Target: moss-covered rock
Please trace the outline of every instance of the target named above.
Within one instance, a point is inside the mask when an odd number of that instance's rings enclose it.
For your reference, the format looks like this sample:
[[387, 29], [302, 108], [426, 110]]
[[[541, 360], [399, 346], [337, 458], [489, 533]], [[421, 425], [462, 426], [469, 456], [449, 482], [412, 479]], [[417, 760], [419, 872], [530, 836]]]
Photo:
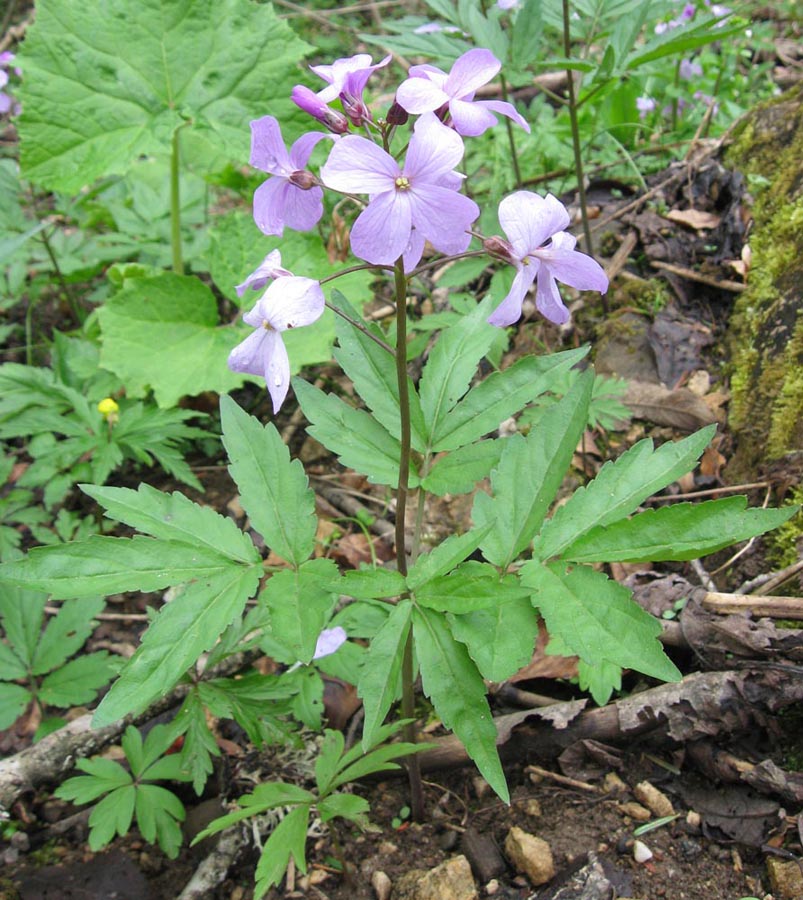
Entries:
[[752, 256], [748, 290], [739, 297], [729, 327], [732, 402], [728, 421], [737, 439], [737, 449], [728, 471], [732, 479], [748, 478], [765, 467], [766, 463], [786, 457], [803, 465], [803, 441], [803, 85], [752, 111], [733, 128], [725, 147], [725, 164], [746, 174], [755, 200], [750, 244]]

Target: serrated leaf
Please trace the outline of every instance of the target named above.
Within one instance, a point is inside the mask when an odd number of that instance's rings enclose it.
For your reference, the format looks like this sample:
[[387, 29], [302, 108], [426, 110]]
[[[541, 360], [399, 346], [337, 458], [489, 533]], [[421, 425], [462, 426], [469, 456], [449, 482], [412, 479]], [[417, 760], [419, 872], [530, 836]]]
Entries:
[[433, 610], [417, 609], [413, 613], [413, 627], [424, 692], [429, 696], [444, 725], [455, 733], [461, 741], [482, 775], [504, 802], [509, 802], [509, 793], [496, 748], [497, 731], [486, 699], [483, 679], [464, 645], [454, 639], [443, 616]]
[[338, 587], [339, 593], [358, 599], [390, 598], [402, 594], [406, 589], [405, 579], [398, 571], [380, 567], [346, 571], [339, 583]]
[[336, 817], [340, 817], [356, 823], [359, 827], [364, 827], [368, 824], [367, 815], [370, 811], [370, 805], [366, 799], [353, 794], [344, 794], [340, 793], [329, 796], [317, 804], [317, 808], [323, 822], [326, 822]]
[[[125, 173], [137, 158], [168, 151], [174, 130], [181, 128], [186, 160], [203, 169], [248, 157], [248, 120], [270, 112], [282, 118], [293, 109], [288, 99], [297, 63], [308, 47], [275, 15], [272, 7], [222, 0], [211, 4], [180, 0], [143, 0], [133, 8], [124, 0], [113, 0], [92, 8], [79, 0], [51, 0], [43, 4], [26, 36], [24, 59], [26, 77], [19, 88], [23, 112], [20, 122], [22, 167], [26, 178], [45, 187], [72, 193], [102, 176]], [[265, 95], [264, 85], [271, 84], [270, 98]]]
[[496, 329], [486, 322], [488, 311], [486, 304], [480, 304], [474, 311], [443, 331], [429, 355], [420, 379], [419, 392], [425, 425], [429, 434], [434, 435], [461, 397], [466, 393], [480, 361], [489, 350], [496, 335]]
[[372, 750], [345, 767], [329, 786], [331, 791], [349, 782], [383, 771], [397, 771], [401, 766], [395, 761], [404, 756], [432, 748], [433, 744], [398, 742], [384, 745]]
[[64, 708], [91, 703], [96, 697], [99, 690], [107, 684], [117, 672], [119, 667], [117, 659], [108, 655], [107, 651], [98, 651], [74, 659], [47, 675], [43, 680], [38, 691], [38, 698], [47, 705]]
[[587, 566], [570, 567], [558, 564], [544, 565], [534, 559], [523, 566], [521, 572], [522, 582], [533, 590], [532, 601], [543, 617], [549, 633], [560, 638], [570, 651], [593, 666], [608, 662], [639, 671], [665, 681], [680, 680], [681, 674], [664, 653], [658, 639], [661, 632], [660, 623], [637, 604], [628, 589]]
[[88, 774], [68, 779], [58, 787], [54, 793], [59, 799], [70, 800], [81, 804], [91, 802], [106, 793], [131, 784], [132, 780], [130, 775], [119, 763], [103, 758], [79, 760], [75, 766]]
[[272, 422], [263, 426], [253, 417], [245, 413], [230, 397], [221, 397], [222, 440], [230, 458], [229, 470], [241, 493], [241, 501], [249, 516], [252, 525], [264, 538], [267, 544], [280, 556], [297, 567], [312, 554], [317, 523], [315, 515], [315, 500], [302, 465], [298, 460], [291, 461], [289, 452]]
[[546, 412], [539, 426], [525, 438], [515, 434], [506, 440], [501, 460], [491, 477], [493, 497], [480, 492], [476, 497], [471, 517], [478, 526], [495, 520], [496, 525], [480, 545], [486, 559], [505, 570], [527, 546], [538, 531], [549, 507], [555, 498], [585, 426], [593, 382], [593, 374], [587, 371], [561, 401]]
[[213, 770], [212, 756], [220, 756], [220, 750], [206, 720], [206, 715], [197, 690], [193, 690], [186, 698], [172, 724], [175, 736], [184, 735], [184, 741], [179, 758], [182, 769], [192, 781], [196, 795], [201, 795], [208, 777]]
[[500, 580], [497, 570], [493, 566], [477, 562], [467, 562], [457, 567], [451, 574], [432, 579], [415, 591], [415, 599], [420, 605], [442, 612], [461, 614], [487, 608], [508, 598], [518, 596], [526, 596], [527, 590], [522, 588], [515, 579]]
[[257, 590], [260, 570], [237, 568], [192, 582], [161, 610], [143, 637], [141, 644], [95, 712], [93, 723], [94, 727], [110, 724], [129, 713], [145, 709], [154, 699], [167, 693], [201, 654], [209, 649], [228, 625], [241, 614], [246, 602]]
[[20, 685], [7, 683], [0, 683], [0, 729], [9, 728], [24, 712], [32, 698], [27, 688]]
[[365, 750], [375, 742], [377, 733], [392, 704], [397, 698], [404, 650], [409, 633], [412, 604], [409, 599], [404, 599], [394, 606], [387, 619], [372, 640], [362, 668], [358, 689], [358, 694], [363, 701], [365, 716], [362, 745]]
[[581, 689], [589, 691], [597, 705], [602, 706], [608, 702], [614, 690], [620, 690], [622, 670], [620, 666], [610, 662], [604, 661], [593, 666], [580, 659], [578, 663], [578, 682]]
[[152, 277], [128, 279], [121, 290], [103, 303], [97, 310], [102, 332], [101, 366], [118, 376], [125, 385], [128, 397], [143, 397], [151, 388], [160, 407], [174, 407], [184, 395], [195, 395], [205, 391], [224, 393], [242, 385], [245, 377], [228, 369], [226, 362], [229, 353], [238, 341], [238, 334], [231, 328], [220, 326], [216, 300], [211, 290], [196, 277], [165, 272]]
[[208, 550], [174, 542], [160, 541], [148, 537], [120, 538], [93, 535], [87, 541], [34, 548], [26, 557], [3, 564], [0, 568], [0, 579], [48, 591], [56, 598], [65, 599], [138, 590], [145, 592], [157, 591], [195, 579], [231, 577], [244, 568], [225, 557], [214, 554]]
[[291, 700], [291, 706], [293, 717], [313, 731], [320, 731], [322, 724], [324, 685], [320, 675], [314, 668], [304, 668], [295, 673], [295, 680], [298, 690]]
[[0, 644], [0, 666], [4, 666], [6, 673], [2, 676], [10, 680], [27, 676], [25, 665], [33, 661], [41, 635], [41, 629], [44, 611], [48, 598], [47, 594], [34, 591], [24, 585], [4, 584], [0, 594], [0, 612], [6, 637], [10, 644], [10, 648]]
[[157, 785], [144, 784], [138, 786], [135, 804], [135, 813], [138, 828], [145, 840], [151, 843], [157, 840], [161, 848], [169, 858], [176, 858], [183, 839], [180, 828], [177, 823], [183, 821], [186, 815], [183, 805], [176, 795], [165, 788]]
[[528, 403], [549, 389], [555, 378], [581, 360], [588, 353], [588, 346], [542, 357], [528, 356], [501, 372], [494, 372], [470, 390], [467, 394], [442, 421], [432, 437], [431, 446], [434, 451], [453, 450], [471, 443], [499, 427], [500, 423], [523, 408]]
[[254, 899], [259, 900], [270, 887], [278, 883], [285, 872], [291, 856], [300, 872], [306, 873], [307, 869], [305, 853], [306, 836], [309, 822], [309, 806], [299, 805], [288, 813], [271, 834], [262, 851], [256, 870], [257, 885]]
[[486, 477], [494, 466], [498, 464], [503, 448], [502, 440], [484, 440], [457, 449], [436, 459], [434, 464], [422, 481], [422, 488], [438, 496], [467, 493], [474, 489], [479, 481]]
[[29, 674], [28, 667], [12, 648], [0, 641], [0, 680], [13, 681], [19, 679], [26, 679]]
[[608, 562], [679, 561], [695, 559], [736, 543], [764, 533], [786, 522], [798, 511], [798, 507], [775, 509], [747, 508], [747, 498], [742, 495], [694, 504], [682, 503], [644, 511], [627, 520], [621, 520], [608, 526], [599, 526], [581, 537], [564, 550], [562, 558], [581, 562], [604, 561]]
[[195, 503], [179, 492], [168, 493], [157, 490], [143, 482], [136, 491], [126, 488], [80, 485], [82, 491], [104, 507], [106, 516], [153, 537], [207, 547], [214, 552], [244, 563], [257, 563], [261, 557], [252, 542], [231, 519], [218, 513], [212, 508]]
[[428, 553], [419, 557], [411, 567], [406, 578], [407, 585], [413, 592], [432, 579], [445, 575], [474, 552], [494, 526], [493, 521], [460, 535], [452, 535], [436, 546]]
[[[394, 356], [339, 315], [336, 319], [336, 331], [339, 345], [334, 352], [335, 359], [351, 380], [357, 393], [372, 411], [374, 418], [394, 437], [400, 440], [399, 390]], [[424, 424], [418, 392], [408, 375], [407, 381], [410, 406], [412, 448], [424, 453], [426, 442]], [[358, 319], [358, 315], [339, 292], [335, 291], [333, 295], [333, 303], [353, 319]], [[383, 339], [382, 331], [359, 320], [374, 336]]]
[[333, 587], [337, 574], [336, 564], [332, 560], [321, 558], [306, 562], [297, 570], [285, 570], [277, 572], [269, 579], [261, 596], [270, 612], [272, 629], [284, 646], [293, 651], [299, 661], [309, 663], [312, 659], [318, 637], [325, 624], [336, 601]]
[[105, 609], [105, 599], [101, 597], [83, 597], [64, 602], [57, 615], [49, 620], [39, 640], [33, 657], [31, 670], [34, 675], [41, 675], [59, 667], [81, 648], [98, 623], [92, 620]]
[[631, 514], [646, 499], [692, 469], [711, 439], [716, 428], [712, 425], [677, 442], [667, 442], [655, 451], [651, 440], [647, 439], [640, 441], [614, 461], [606, 462], [593, 481], [586, 486], [578, 488], [544, 525], [534, 547], [534, 556], [543, 560], [556, 556], [584, 534], [598, 526], [608, 525]]
[[[307, 430], [309, 434], [337, 455], [342, 464], [366, 475], [371, 482], [397, 486], [401, 451], [400, 442], [366, 411], [353, 408], [333, 394], [327, 394], [299, 379], [293, 379], [293, 387], [304, 414], [311, 424]], [[417, 474], [411, 470], [409, 481], [410, 489], [418, 485]]]
[[537, 634], [537, 616], [528, 597], [509, 596], [500, 598], [499, 602], [484, 609], [453, 617], [452, 632], [456, 638], [467, 646], [468, 652], [485, 679], [495, 682], [504, 681], [531, 661]]
[[326, 729], [323, 741], [314, 765], [316, 784], [320, 795], [324, 795], [328, 791], [328, 786], [338, 769], [345, 746], [345, 739], [342, 732], [331, 729]]
[[133, 820], [137, 790], [132, 784], [117, 789], [102, 799], [93, 809], [89, 819], [90, 831], [88, 842], [91, 849], [96, 852], [111, 841], [117, 833], [122, 836], [128, 832]]

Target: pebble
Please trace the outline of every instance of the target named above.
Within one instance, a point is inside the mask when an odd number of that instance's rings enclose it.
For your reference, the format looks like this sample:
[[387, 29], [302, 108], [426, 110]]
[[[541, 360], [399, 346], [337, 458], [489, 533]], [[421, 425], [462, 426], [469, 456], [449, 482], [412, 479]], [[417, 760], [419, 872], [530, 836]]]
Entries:
[[653, 853], [647, 845], [637, 839], [633, 845], [633, 855], [636, 862], [640, 863], [644, 863], [653, 858]]

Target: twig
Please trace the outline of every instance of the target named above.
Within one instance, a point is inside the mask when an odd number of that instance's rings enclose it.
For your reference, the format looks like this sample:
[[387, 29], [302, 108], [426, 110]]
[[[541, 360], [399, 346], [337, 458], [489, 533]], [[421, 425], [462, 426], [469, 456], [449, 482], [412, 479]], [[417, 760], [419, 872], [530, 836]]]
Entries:
[[243, 828], [239, 824], [223, 831], [215, 848], [208, 856], [203, 859], [190, 880], [178, 896], [177, 900], [203, 900], [213, 895], [214, 889], [224, 881], [230, 869], [236, 861], [246, 844]]
[[761, 488], [766, 488], [770, 487], [770, 483], [765, 481], [760, 482], [746, 483], [677, 494], [673, 495], [669, 495], [653, 496], [644, 502], [673, 502], [680, 500], [692, 499], [717, 495], [725, 493], [732, 493]]
[[703, 566], [699, 559], [691, 560], [692, 567], [700, 580], [701, 584], [710, 592], [717, 592], [717, 587], [715, 583]]
[[763, 596], [713, 592], [709, 591], [702, 600], [702, 605], [713, 612], [724, 615], [746, 611], [756, 616], [762, 616], [785, 619], [792, 619], [803, 620], [803, 598], [787, 596]]
[[[91, 618], [101, 621], [145, 622], [150, 621], [150, 616], [144, 614], [108, 613], [98, 613]], [[58, 607], [47, 605], [44, 610], [45, 614], [50, 615], [57, 615], [62, 610]]]
[[[591, 793], [599, 793], [599, 789], [595, 786], [585, 782], [555, 773], [535, 765], [529, 765], [524, 769], [531, 776], [531, 780], [536, 780], [545, 778], [563, 786], [570, 787], [585, 791]], [[537, 776], [537, 779], [532, 778], [533, 775]]]
[[724, 290], [740, 293], [746, 291], [748, 286], [742, 283], [705, 275], [691, 269], [669, 263], [653, 260], [650, 264], [655, 268], [667, 271], [689, 280], [701, 283]]
[[766, 581], [752, 593], [756, 595], [765, 595], [778, 587], [796, 575], [803, 571], [803, 558], [795, 563], [781, 570]]
[[366, 509], [361, 503], [350, 496], [344, 490], [331, 486], [325, 482], [321, 482], [316, 486], [316, 491], [334, 506], [348, 515], [370, 521], [367, 528], [392, 544], [395, 540], [395, 526], [386, 520], [375, 516]]

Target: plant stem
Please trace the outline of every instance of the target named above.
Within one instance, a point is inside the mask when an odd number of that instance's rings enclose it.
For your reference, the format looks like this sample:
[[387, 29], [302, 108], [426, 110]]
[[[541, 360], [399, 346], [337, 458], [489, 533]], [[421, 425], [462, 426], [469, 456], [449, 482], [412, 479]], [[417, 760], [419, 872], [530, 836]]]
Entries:
[[[588, 215], [581, 150], [573, 70], [567, 69], [569, 108], [575, 165], [585, 242], [585, 250], [589, 255], [593, 255], [593, 246]], [[563, 0], [563, 23], [564, 55], [569, 60], [571, 53], [571, 41], [569, 0]]]
[[[512, 121], [507, 117], [504, 118], [506, 127], [516, 185], [517, 189], [522, 186], [522, 177], [515, 142]], [[500, 72], [500, 86], [504, 102], [509, 102], [508, 88], [506, 80]]]
[[[396, 560], [399, 573], [407, 576], [407, 557], [405, 521], [407, 504], [411, 442], [411, 430], [407, 364], [407, 318], [406, 307], [407, 281], [404, 271], [403, 260], [399, 257], [394, 268], [396, 303], [396, 371], [399, 394], [401, 443], [395, 526]], [[406, 741], [416, 743], [413, 649], [413, 636], [410, 630], [405, 647], [402, 664], [402, 716], [409, 720], [404, 731]], [[409, 756], [407, 763], [410, 788], [410, 804], [413, 821], [421, 821], [423, 817], [423, 786], [417, 754]]]
[[172, 266], [174, 272], [179, 275], [184, 275], [181, 236], [180, 207], [180, 184], [179, 180], [180, 162], [180, 149], [179, 136], [180, 128], [176, 128], [173, 133], [172, 139], [170, 165], [170, 202], [171, 224]]

